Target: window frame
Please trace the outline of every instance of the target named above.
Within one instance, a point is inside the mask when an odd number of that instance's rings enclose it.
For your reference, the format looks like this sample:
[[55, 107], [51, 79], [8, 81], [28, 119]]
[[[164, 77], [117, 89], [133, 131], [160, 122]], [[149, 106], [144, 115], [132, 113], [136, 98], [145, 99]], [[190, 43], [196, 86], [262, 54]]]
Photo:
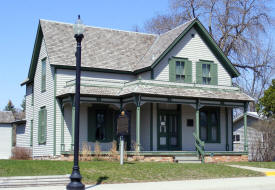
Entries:
[[[221, 142], [221, 138], [220, 121], [220, 108], [216, 108], [206, 107], [200, 110], [199, 119], [200, 127], [199, 134], [200, 140], [202, 135], [201, 131], [201, 112], [205, 112], [206, 114], [207, 119], [206, 134], [206, 140], [202, 140], [206, 143], [219, 143]], [[212, 135], [212, 130], [213, 126], [211, 124], [211, 114], [214, 113], [215, 113], [217, 117], [217, 136], [216, 140], [213, 140]]]
[[[192, 83], [192, 72], [193, 74], [192, 67], [192, 61], [191, 61], [186, 58], [176, 57], [171, 57], [173, 58], [169, 58], [169, 80], [170, 82], [187, 83]], [[183, 72], [182, 74], [178, 73], [177, 66], [177, 62], [180, 62], [180, 66], [182, 64], [184, 65], [182, 70]], [[180, 76], [178, 81], [177, 76]], [[184, 76], [184, 77], [182, 80], [182, 76]]]
[[41, 92], [45, 92], [46, 90], [46, 74], [47, 73], [46, 69], [47, 71], [46, 66], [46, 58], [43, 58], [41, 61]]
[[[205, 60], [201, 60], [201, 59], [197, 62], [196, 63], [196, 82], [197, 84], [208, 85], [218, 85], [218, 64], [214, 63], [214, 61]], [[203, 65], [209, 65], [209, 77], [203, 75]], [[208, 83], [204, 84], [204, 78], [209, 79], [210, 79]]]

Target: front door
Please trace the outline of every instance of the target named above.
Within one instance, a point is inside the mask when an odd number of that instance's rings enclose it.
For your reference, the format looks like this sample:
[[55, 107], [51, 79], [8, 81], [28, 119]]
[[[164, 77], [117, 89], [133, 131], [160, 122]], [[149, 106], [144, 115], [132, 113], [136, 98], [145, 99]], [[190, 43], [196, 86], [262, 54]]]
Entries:
[[165, 111], [161, 111], [163, 112], [160, 112], [158, 120], [159, 120], [158, 129], [158, 149], [161, 150], [179, 150], [179, 129], [177, 113], [175, 112]]

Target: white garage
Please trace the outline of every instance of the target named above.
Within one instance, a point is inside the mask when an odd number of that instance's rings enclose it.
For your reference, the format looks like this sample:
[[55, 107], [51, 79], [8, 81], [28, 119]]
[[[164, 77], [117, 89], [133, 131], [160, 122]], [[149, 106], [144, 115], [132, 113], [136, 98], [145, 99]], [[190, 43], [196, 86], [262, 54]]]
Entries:
[[0, 112], [0, 159], [8, 159], [11, 157], [12, 143], [12, 122], [14, 122], [14, 118], [12, 112]]

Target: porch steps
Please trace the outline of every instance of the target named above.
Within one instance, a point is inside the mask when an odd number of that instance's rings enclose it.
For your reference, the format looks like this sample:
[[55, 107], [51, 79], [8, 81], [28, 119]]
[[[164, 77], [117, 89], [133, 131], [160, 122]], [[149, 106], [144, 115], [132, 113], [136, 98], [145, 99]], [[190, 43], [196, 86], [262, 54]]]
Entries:
[[201, 161], [197, 156], [193, 155], [186, 155], [182, 156], [175, 156], [175, 162], [180, 163], [201, 163]]
[[62, 185], [67, 185], [70, 181], [69, 176], [71, 175], [56, 175], [52, 176], [26, 176], [6, 177], [0, 177], [0, 188], [8, 188], [25, 187], [49, 185], [53, 186]]

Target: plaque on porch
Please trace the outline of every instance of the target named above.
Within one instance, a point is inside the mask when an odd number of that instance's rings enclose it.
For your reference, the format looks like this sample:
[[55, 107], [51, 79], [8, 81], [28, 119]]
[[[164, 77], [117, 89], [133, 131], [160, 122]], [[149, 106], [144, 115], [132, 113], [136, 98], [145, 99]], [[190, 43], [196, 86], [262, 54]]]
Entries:
[[118, 117], [117, 122], [117, 133], [119, 136], [123, 136], [128, 135], [128, 122], [129, 122], [128, 118], [125, 114], [122, 114]]

